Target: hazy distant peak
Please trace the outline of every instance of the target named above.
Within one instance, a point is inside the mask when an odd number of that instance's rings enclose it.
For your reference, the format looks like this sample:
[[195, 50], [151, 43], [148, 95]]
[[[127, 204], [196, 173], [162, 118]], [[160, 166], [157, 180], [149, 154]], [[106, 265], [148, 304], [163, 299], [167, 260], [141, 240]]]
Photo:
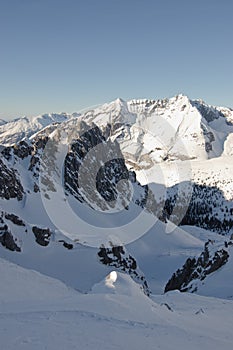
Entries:
[[6, 123], [6, 121], [2, 119], [0, 119], [0, 126]]

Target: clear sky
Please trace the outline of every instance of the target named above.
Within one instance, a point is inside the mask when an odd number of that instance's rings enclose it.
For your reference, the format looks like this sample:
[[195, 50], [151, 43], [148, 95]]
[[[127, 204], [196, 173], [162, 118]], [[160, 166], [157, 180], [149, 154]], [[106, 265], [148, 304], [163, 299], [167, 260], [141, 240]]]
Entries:
[[158, 98], [169, 97], [179, 93], [187, 94], [191, 98], [203, 98], [207, 103], [233, 107], [233, 0], [0, 0], [0, 117], [5, 119], [23, 115], [33, 115], [45, 112], [72, 112], [90, 106], [107, 102], [119, 97], [124, 99], [139, 98]]

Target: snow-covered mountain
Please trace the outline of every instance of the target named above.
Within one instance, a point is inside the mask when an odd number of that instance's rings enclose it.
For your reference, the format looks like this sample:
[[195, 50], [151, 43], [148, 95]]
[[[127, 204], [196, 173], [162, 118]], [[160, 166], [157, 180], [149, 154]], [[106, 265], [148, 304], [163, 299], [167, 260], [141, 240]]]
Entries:
[[166, 161], [193, 159], [207, 159], [220, 156], [224, 151], [224, 145], [227, 138], [233, 131], [233, 110], [226, 108], [219, 108], [207, 105], [203, 101], [199, 100], [192, 101], [186, 96], [178, 95], [172, 98], [161, 100], [133, 100], [126, 102], [120, 99], [91, 111], [86, 112], [83, 118], [88, 121], [92, 121], [102, 128], [107, 127], [111, 138], [117, 138], [123, 153], [132, 166], [145, 168], [149, 168], [155, 163]]
[[36, 349], [45, 347], [49, 349], [82, 348], [118, 349], [124, 347], [129, 349], [154, 348], [171, 349], [178, 348], [231, 349], [233, 341], [229, 326], [232, 322], [233, 274], [233, 111], [229, 108], [209, 106], [201, 100], [191, 100], [186, 96], [178, 95], [170, 99], [158, 100], [132, 100], [127, 102], [119, 99], [82, 114], [45, 115], [29, 119], [25, 117], [11, 122], [0, 121], [0, 271], [1, 277], [0, 300], [0, 334], [2, 349]]
[[0, 120], [0, 144], [8, 146], [17, 143], [23, 139], [27, 139], [35, 133], [47, 126], [51, 124], [55, 124], [63, 122], [77, 116], [77, 114], [71, 115], [65, 113], [57, 114], [51, 113], [53, 114], [45, 114], [34, 117], [27, 117], [17, 118], [13, 120], [9, 121]]
[[[161, 100], [135, 100], [125, 101], [119, 99], [92, 110], [88, 111], [82, 115], [82, 119], [88, 122], [93, 122], [101, 128], [106, 128], [112, 139], [117, 138], [122, 150], [128, 161], [138, 167], [142, 163], [142, 168], [149, 167], [154, 163], [182, 159], [206, 159], [220, 156], [224, 151], [228, 154], [228, 148], [225, 144], [228, 138], [230, 139], [233, 132], [233, 110], [229, 108], [211, 106], [200, 100], [191, 100], [186, 96], [182, 95], [178, 95], [172, 98]], [[29, 117], [18, 118], [12, 121], [6, 122], [2, 121], [3, 123], [0, 128], [0, 144], [7, 145], [11, 145], [21, 140], [25, 137], [29, 138], [33, 134], [47, 126], [53, 123], [60, 123], [75, 117], [79, 116], [78, 112], [71, 115], [64, 113], [59, 114], [45, 114], [40, 116], [28, 118]]]
[[[80, 115], [47, 115], [30, 119], [24, 118], [0, 126], [2, 147], [0, 158], [0, 202], [1, 206], [0, 231], [0, 256], [26, 268], [31, 268], [61, 281], [73, 288], [87, 292], [114, 268], [131, 276], [134, 281], [140, 284], [145, 294], [159, 293], [176, 288], [193, 291], [206, 295], [209, 283], [214, 283], [214, 277], [231, 268], [231, 235], [233, 231], [233, 191], [232, 176], [233, 166], [232, 157], [233, 113], [232, 109], [209, 106], [200, 100], [193, 101], [180, 94], [170, 99], [158, 100], [132, 100], [127, 102], [120, 99]], [[233, 284], [229, 283], [225, 294], [214, 288], [213, 296], [218, 297], [233, 295]], [[202, 259], [208, 240], [218, 242], [212, 246], [208, 259]], [[223, 257], [216, 270], [215, 259], [220, 251]], [[187, 270], [189, 259], [193, 259], [192, 268]], [[180, 280], [180, 269], [185, 280]]]

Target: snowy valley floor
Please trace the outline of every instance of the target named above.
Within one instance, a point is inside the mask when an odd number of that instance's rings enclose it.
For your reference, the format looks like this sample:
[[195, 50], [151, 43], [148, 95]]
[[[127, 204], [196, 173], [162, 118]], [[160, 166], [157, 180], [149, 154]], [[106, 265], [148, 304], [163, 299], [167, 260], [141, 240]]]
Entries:
[[180, 349], [231, 350], [233, 346], [232, 326], [233, 322], [233, 301], [176, 292], [171, 292], [165, 295], [152, 296], [151, 300], [143, 294], [138, 285], [131, 280], [127, 275], [119, 274], [114, 288], [106, 287], [104, 281], [94, 286], [90, 294], [82, 294], [66, 286], [61, 282], [34, 271], [22, 268], [3, 259], [0, 259], [1, 284], [0, 289], [0, 350], [41, 350], [46, 349], [53, 350], [78, 349], [82, 350], [99, 349], [103, 350], [120, 349], [165, 349]]

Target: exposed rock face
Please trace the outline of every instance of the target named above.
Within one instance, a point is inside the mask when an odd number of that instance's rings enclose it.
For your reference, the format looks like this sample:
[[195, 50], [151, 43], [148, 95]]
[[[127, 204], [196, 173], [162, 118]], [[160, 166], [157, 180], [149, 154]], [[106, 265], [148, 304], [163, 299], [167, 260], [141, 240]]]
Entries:
[[[233, 227], [233, 205], [232, 201], [227, 201], [222, 191], [215, 187], [210, 187], [205, 185], [189, 184], [187, 182], [187, 186], [192, 186], [192, 195], [188, 204], [187, 202], [186, 193], [178, 193], [178, 186], [175, 186], [167, 190], [167, 198], [163, 210], [163, 214], [160, 219], [163, 221], [170, 220], [176, 224], [181, 225], [192, 225], [224, 234], [229, 233]], [[218, 215], [221, 207], [222, 216]], [[183, 210], [185, 207], [187, 210]]]
[[198, 109], [201, 114], [205, 119], [207, 122], [211, 122], [221, 117], [224, 117], [223, 113], [215, 108], [207, 105], [202, 102], [201, 104], [200, 101], [191, 101], [191, 104]]
[[30, 154], [31, 155], [33, 148], [30, 144], [23, 140], [12, 146], [5, 147], [2, 151], [3, 156], [8, 160], [12, 159], [13, 156], [17, 157], [21, 159], [27, 158]]
[[16, 225], [21, 226], [25, 226], [25, 224], [23, 220], [18, 217], [18, 216], [13, 214], [5, 213], [5, 217], [6, 219], [11, 221]]
[[35, 236], [36, 240], [37, 243], [42, 246], [46, 246], [48, 245], [50, 241], [50, 237], [52, 233], [52, 231], [48, 228], [41, 228], [34, 226], [33, 225], [32, 230]]
[[13, 198], [17, 198], [18, 200], [22, 200], [23, 198], [24, 190], [22, 185], [16, 174], [16, 171], [13, 169], [11, 169], [5, 165], [5, 164], [0, 158], [0, 198], [10, 199]]
[[26, 142], [24, 141], [20, 141], [19, 143], [14, 145], [13, 147], [13, 151], [16, 156], [22, 159], [26, 158], [27, 157], [32, 154], [31, 153], [33, 148]]
[[229, 255], [226, 249], [220, 249], [212, 252], [209, 248], [213, 243], [210, 241], [206, 242], [204, 250], [198, 258], [188, 258], [182, 268], [176, 271], [168, 282], [165, 287], [165, 292], [178, 289], [182, 292], [190, 291], [188, 292], [194, 292], [198, 289], [195, 284], [195, 280], [203, 280], [210, 274], [217, 270], [228, 262]]
[[[7, 225], [2, 225], [2, 223], [0, 223], [0, 243], [7, 249], [12, 250], [10, 251], [15, 251], [20, 252], [21, 250], [19, 246], [17, 246], [17, 245], [14, 238]], [[3, 221], [2, 219], [1, 222]]]
[[[91, 149], [105, 141], [105, 140], [99, 128], [96, 126], [86, 131], [87, 127], [86, 123], [81, 123], [79, 127], [80, 127], [79, 138], [71, 144], [71, 148], [66, 157], [65, 162], [64, 174], [65, 186], [66, 190], [73, 195], [82, 202], [85, 201], [80, 193], [80, 186], [79, 182], [80, 172], [80, 168], [85, 157]], [[93, 191], [93, 187], [92, 185], [89, 192], [88, 190], [88, 182], [93, 185], [93, 181], [91, 177], [95, 175], [92, 171], [93, 170], [88, 168], [85, 175], [87, 180], [86, 183], [85, 194], [90, 196], [94, 195]]]
[[107, 248], [101, 247], [98, 253], [101, 262], [106, 265], [114, 267], [129, 274], [136, 282], [142, 285], [143, 290], [145, 294], [149, 296], [150, 295], [150, 291], [146, 280], [144, 276], [138, 269], [137, 263], [135, 259], [129, 254], [126, 251], [124, 247], [120, 246], [115, 246], [111, 248]]
[[59, 240], [59, 242], [63, 243], [63, 246], [69, 250], [73, 249], [73, 244], [67, 243], [67, 242], [63, 240]]
[[90, 128], [83, 122], [80, 125], [79, 137], [72, 143], [71, 148], [67, 155], [65, 160], [64, 177], [66, 190], [82, 202], [85, 201], [91, 206], [98, 206], [101, 210], [105, 210], [114, 206], [117, 199], [121, 201], [122, 206], [126, 208], [131, 195], [129, 181], [136, 186], [140, 187], [141, 192], [139, 197], [134, 199], [135, 203], [141, 206], [145, 204], [148, 193], [148, 186], [142, 186], [136, 182], [136, 177], [134, 172], [129, 172], [125, 164], [125, 161], [117, 141], [106, 140], [101, 130], [95, 125]]

